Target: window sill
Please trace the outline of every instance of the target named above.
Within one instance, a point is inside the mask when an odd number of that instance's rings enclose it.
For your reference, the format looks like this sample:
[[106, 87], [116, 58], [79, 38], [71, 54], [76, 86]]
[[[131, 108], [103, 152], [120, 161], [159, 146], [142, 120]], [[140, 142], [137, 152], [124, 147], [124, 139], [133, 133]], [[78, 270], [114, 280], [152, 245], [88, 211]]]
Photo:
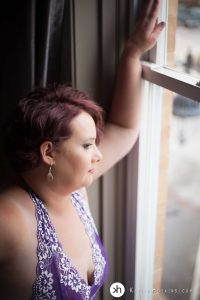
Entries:
[[200, 102], [200, 87], [196, 85], [200, 78], [196, 78], [183, 73], [181, 73], [172, 69], [166, 67], [162, 67], [156, 64], [144, 61], [142, 61], [143, 76], [143, 80], [144, 79], [150, 82], [172, 91], [176, 93], [192, 99], [196, 101]]

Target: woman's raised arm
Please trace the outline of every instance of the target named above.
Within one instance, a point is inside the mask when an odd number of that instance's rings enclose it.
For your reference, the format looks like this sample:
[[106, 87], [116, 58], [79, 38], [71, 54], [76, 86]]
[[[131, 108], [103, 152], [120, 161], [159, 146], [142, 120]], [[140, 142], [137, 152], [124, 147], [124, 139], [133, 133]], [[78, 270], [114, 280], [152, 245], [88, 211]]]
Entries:
[[96, 173], [96, 177], [100, 176], [129, 152], [135, 143], [139, 133], [141, 114], [141, 72], [142, 72], [140, 59], [143, 53], [151, 49], [155, 45], [160, 33], [164, 27], [164, 22], [157, 23], [157, 20], [160, 0], [147, 0], [147, 2], [132, 34], [126, 44], [119, 63], [116, 85], [110, 113], [108, 121], [105, 127], [105, 134], [99, 146], [99, 148], [103, 155], [103, 160], [99, 163], [98, 168]]

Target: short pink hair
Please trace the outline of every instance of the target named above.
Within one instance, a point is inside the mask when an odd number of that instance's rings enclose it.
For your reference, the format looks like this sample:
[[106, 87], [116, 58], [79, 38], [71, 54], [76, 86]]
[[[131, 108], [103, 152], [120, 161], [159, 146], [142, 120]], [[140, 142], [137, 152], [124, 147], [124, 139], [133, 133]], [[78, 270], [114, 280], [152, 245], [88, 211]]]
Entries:
[[12, 118], [7, 125], [5, 131], [5, 150], [12, 166], [18, 173], [32, 169], [36, 167], [40, 164], [41, 160], [39, 149], [41, 143], [47, 140], [51, 141], [55, 145], [69, 138], [71, 134], [69, 125], [72, 119], [82, 111], [84, 111], [91, 115], [96, 125], [97, 134], [96, 143], [98, 144], [103, 133], [103, 125], [102, 108], [92, 101], [89, 96], [85, 93], [65, 84], [59, 85], [54, 85], [43, 88], [37, 88], [34, 90], [19, 102]]

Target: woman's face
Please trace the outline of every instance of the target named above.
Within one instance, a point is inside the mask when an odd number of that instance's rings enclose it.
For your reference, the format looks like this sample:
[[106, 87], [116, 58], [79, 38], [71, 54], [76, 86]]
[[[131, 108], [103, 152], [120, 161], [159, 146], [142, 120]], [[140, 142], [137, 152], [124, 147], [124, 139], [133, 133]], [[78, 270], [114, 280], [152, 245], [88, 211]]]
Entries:
[[70, 124], [70, 128], [72, 133], [70, 138], [59, 145], [55, 150], [55, 166], [53, 167], [53, 171], [55, 179], [62, 183], [67, 187], [73, 190], [88, 186], [92, 183], [95, 170], [96, 163], [101, 160], [102, 156], [95, 143], [96, 135], [96, 127], [93, 119], [87, 112], [82, 112], [72, 120]]

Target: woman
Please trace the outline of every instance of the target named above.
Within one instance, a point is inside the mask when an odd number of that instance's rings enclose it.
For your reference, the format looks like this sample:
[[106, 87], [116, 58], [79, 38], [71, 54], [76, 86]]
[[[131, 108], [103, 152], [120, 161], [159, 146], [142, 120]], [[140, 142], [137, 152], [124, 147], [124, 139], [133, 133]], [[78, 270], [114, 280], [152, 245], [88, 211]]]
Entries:
[[[18, 182], [2, 191], [0, 195], [0, 264], [1, 268], [0, 277], [0, 294], [2, 300], [45, 299], [95, 299], [95, 295], [103, 283], [107, 272], [107, 260], [105, 251], [101, 243], [88, 207], [85, 188], [127, 154], [133, 146], [138, 136], [140, 116], [140, 91], [141, 69], [140, 58], [143, 53], [153, 47], [165, 24], [157, 22], [159, 0], [149, 0], [141, 19], [132, 35], [125, 46], [120, 62], [117, 81], [109, 121], [105, 124], [103, 138], [101, 133], [103, 128], [101, 109], [88, 98], [85, 94], [65, 85], [61, 85], [35, 90], [19, 102], [12, 121], [6, 129], [5, 137], [6, 151], [12, 165], [18, 176]], [[117, 147], [117, 152], [112, 151]]]

